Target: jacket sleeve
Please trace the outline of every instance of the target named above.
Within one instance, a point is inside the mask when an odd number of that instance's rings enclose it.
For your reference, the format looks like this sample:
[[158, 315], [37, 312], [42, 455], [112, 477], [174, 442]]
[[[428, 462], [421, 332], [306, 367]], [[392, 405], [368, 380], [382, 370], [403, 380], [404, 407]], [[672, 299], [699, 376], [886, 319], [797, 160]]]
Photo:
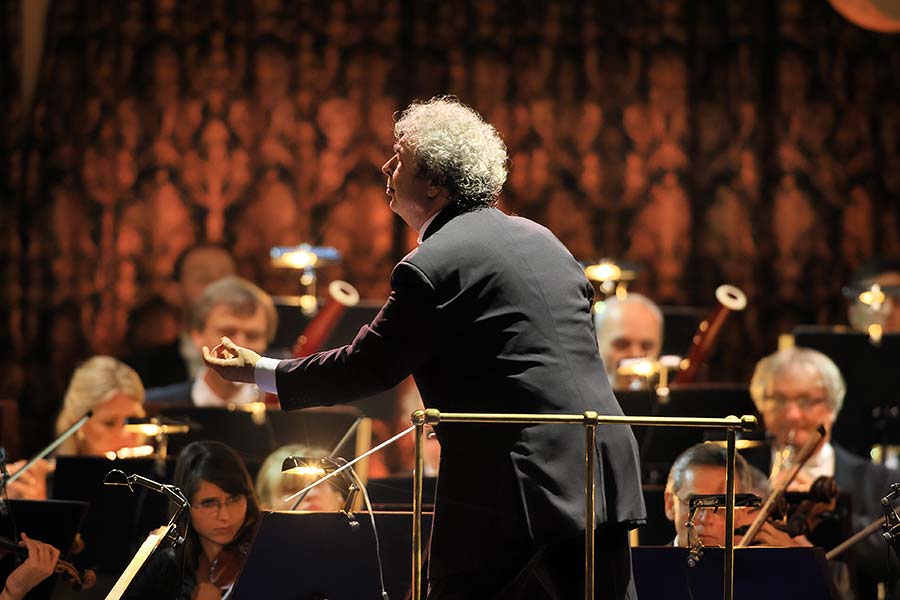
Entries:
[[391, 277], [391, 294], [371, 324], [361, 328], [352, 343], [346, 346], [300, 358], [280, 361], [276, 373], [276, 387], [282, 408], [286, 410], [353, 401], [389, 389], [401, 381], [433, 354], [436, 340], [437, 318], [435, 287], [420, 269], [408, 262], [401, 262], [395, 267]]

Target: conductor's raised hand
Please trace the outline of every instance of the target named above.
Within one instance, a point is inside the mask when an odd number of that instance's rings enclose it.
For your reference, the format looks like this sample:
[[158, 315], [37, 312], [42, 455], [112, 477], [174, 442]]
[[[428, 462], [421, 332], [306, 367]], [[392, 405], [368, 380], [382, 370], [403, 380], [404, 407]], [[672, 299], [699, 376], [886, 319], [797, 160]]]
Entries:
[[257, 361], [261, 358], [259, 354], [249, 349], [236, 345], [227, 337], [221, 337], [221, 343], [211, 349], [205, 346], [202, 348], [204, 362], [207, 366], [225, 379], [235, 382], [244, 382], [251, 383], [255, 382], [254, 369]]

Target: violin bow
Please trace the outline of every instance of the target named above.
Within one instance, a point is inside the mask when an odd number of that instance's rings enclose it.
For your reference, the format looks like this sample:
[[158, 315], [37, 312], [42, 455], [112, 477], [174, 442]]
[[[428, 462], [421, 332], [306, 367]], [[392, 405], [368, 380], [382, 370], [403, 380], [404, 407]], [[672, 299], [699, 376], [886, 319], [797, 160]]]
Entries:
[[768, 518], [775, 504], [811, 456], [821, 441], [825, 437], [826, 431], [824, 425], [820, 425], [816, 430], [816, 435], [811, 436], [800, 450], [796, 461], [784, 475], [774, 487], [746, 533], [736, 547], [746, 547], [750, 545], [763, 524]]

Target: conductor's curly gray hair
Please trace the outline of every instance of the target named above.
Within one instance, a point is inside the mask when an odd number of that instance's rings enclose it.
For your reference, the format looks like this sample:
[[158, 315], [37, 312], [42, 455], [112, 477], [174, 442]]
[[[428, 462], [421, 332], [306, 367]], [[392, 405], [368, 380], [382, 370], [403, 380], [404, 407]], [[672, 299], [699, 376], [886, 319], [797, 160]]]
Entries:
[[453, 98], [437, 97], [427, 101], [413, 103], [401, 113], [394, 127], [394, 138], [408, 147], [418, 162], [417, 175], [448, 191], [452, 202], [464, 210], [495, 205], [499, 194], [507, 176], [507, 150], [505, 144], [493, 126], [485, 122], [477, 112]]

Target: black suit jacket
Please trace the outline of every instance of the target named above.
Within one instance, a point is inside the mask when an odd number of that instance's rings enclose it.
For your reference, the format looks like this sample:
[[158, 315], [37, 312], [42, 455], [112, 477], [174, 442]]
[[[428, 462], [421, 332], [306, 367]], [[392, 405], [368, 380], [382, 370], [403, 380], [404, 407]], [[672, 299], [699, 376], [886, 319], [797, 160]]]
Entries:
[[[577, 413], [591, 409], [603, 414], [622, 415], [608, 382], [599, 355], [590, 316], [593, 291], [577, 261], [547, 229], [528, 220], [486, 208], [462, 214], [449, 206], [429, 225], [424, 243], [397, 264], [391, 276], [392, 293], [373, 323], [362, 328], [353, 342], [345, 347], [279, 363], [275, 380], [283, 409], [350, 401], [392, 387], [412, 372], [426, 406], [450, 412]], [[537, 546], [583, 533], [584, 429], [570, 425], [483, 425], [443, 424], [436, 427], [442, 450], [431, 550], [432, 577], [514, 564]], [[639, 523], [645, 517], [635, 440], [628, 425], [598, 427], [597, 522]]]
[[[832, 444], [835, 451], [835, 480], [839, 488], [849, 493], [852, 501], [852, 525], [854, 532], [863, 529], [873, 521], [882, 517], [881, 498], [888, 494], [891, 483], [900, 482], [900, 472], [875, 463], [853, 454], [836, 444]], [[873, 598], [875, 585], [879, 582], [897, 578], [899, 565], [895, 557], [889, 552], [879, 530], [852, 548], [856, 558], [856, 566], [860, 581], [861, 598]]]

